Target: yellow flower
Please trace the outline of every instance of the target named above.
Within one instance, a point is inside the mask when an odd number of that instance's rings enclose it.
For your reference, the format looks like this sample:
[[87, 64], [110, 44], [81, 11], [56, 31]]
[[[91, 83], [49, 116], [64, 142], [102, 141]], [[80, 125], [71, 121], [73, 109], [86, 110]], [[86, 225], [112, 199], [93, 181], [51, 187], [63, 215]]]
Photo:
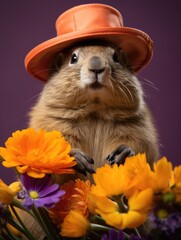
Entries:
[[139, 152], [139, 154], [126, 158], [126, 160], [124, 166], [126, 169], [130, 179], [134, 179], [135, 176], [140, 175], [140, 172], [144, 173], [146, 171], [148, 174], [151, 170], [149, 164], [147, 163], [146, 156], [145, 154], [140, 154]]
[[110, 196], [123, 194], [127, 196], [132, 195], [136, 191], [141, 191], [148, 188], [152, 188], [154, 184], [154, 174], [151, 170], [149, 165], [146, 160], [146, 154], [137, 154], [137, 155], [127, 158], [124, 165], [119, 166], [115, 163], [112, 167], [107, 164], [100, 168], [99, 167], [94, 175], [93, 173], [93, 177], [95, 185], [92, 186], [91, 191], [94, 194], [100, 196]]
[[59, 174], [65, 173], [67, 174], [71, 174], [75, 172], [72, 168], [76, 163], [73, 157], [70, 157], [69, 155], [71, 148], [70, 144], [62, 137], [61, 133], [57, 131], [47, 132], [44, 130], [35, 131], [33, 128], [29, 128], [24, 130], [14, 132], [11, 137], [7, 140], [5, 144], [6, 148], [0, 147], [0, 154], [4, 160], [2, 164], [6, 167], [16, 167], [20, 173], [26, 173], [30, 176], [36, 178], [43, 178], [47, 174], [52, 174], [50, 173]]
[[131, 185], [133, 190], [137, 189], [138, 190], [143, 190], [148, 188], [152, 188], [153, 189], [155, 193], [162, 193], [169, 192], [170, 190], [169, 183], [171, 178], [172, 170], [172, 164], [164, 157], [154, 163], [154, 168], [152, 171], [146, 160], [146, 155], [144, 154], [137, 154], [137, 155], [127, 158], [125, 163], [124, 166], [131, 181]]
[[92, 186], [92, 193], [93, 193], [99, 196], [107, 196], [118, 195], [122, 193], [124, 193], [129, 190], [130, 184], [130, 179], [127, 177], [124, 166], [122, 165], [118, 166], [117, 164], [114, 164], [112, 168], [111, 166], [107, 164], [102, 167], [97, 169], [96, 173], [92, 175], [94, 176], [93, 177], [95, 185]]
[[7, 186], [0, 178], [0, 203], [5, 204], [11, 204], [11, 202], [12, 202], [15, 195], [20, 189], [20, 184], [17, 182], [12, 183], [10, 186]]
[[[152, 175], [151, 170], [146, 162], [146, 159], [144, 155], [139, 154], [135, 157], [127, 158], [125, 165], [113, 165], [113, 167], [106, 165], [98, 169], [97, 170], [93, 177], [95, 184], [91, 188], [89, 195], [88, 201], [88, 205], [89, 211], [93, 214], [100, 214], [107, 224], [120, 229], [136, 227], [144, 223], [145, 219], [146, 221], [147, 214], [152, 205], [153, 199], [153, 190], [149, 187], [143, 181], [140, 177], [145, 174], [145, 179], [148, 179], [148, 176]], [[126, 209], [123, 203], [123, 196], [127, 197], [128, 205]], [[141, 172], [146, 169], [145, 173]]]
[[138, 154], [127, 158], [124, 165], [120, 165], [114, 164], [113, 167], [107, 164], [97, 170], [93, 176], [95, 184], [95, 187], [93, 184], [91, 192], [99, 196], [108, 196], [119, 195], [124, 193], [126, 196], [131, 195], [136, 191], [141, 191], [148, 188], [152, 188], [155, 184], [156, 179], [155, 178], [155, 173], [151, 169], [147, 162], [145, 154]]
[[70, 181], [61, 186], [61, 190], [65, 190], [65, 193], [55, 207], [50, 210], [49, 211], [49, 215], [53, 222], [59, 226], [63, 222], [64, 218], [68, 215], [71, 210], [77, 211], [78, 212], [86, 218], [87, 218], [89, 213], [88, 208], [88, 194], [90, 191], [90, 181], [88, 180], [84, 182], [79, 179], [74, 180], [76, 181]]
[[170, 183], [170, 186], [178, 185], [178, 187], [181, 183], [181, 166], [177, 166], [177, 168], [176, 166], [172, 172]]
[[176, 202], [181, 203], [181, 166], [177, 166], [176, 168], [175, 166], [173, 173], [172, 171], [172, 175], [170, 183], [171, 188], [173, 188], [173, 191], [176, 197]]
[[90, 226], [90, 224], [88, 220], [80, 213], [76, 211], [73, 210], [69, 212], [69, 213], [65, 218], [61, 227], [61, 232], [60, 234], [65, 237], [80, 237], [85, 236]]
[[112, 201], [112, 200], [105, 196], [100, 196], [93, 194], [95, 193], [90, 192], [88, 196], [88, 208], [90, 212], [90, 213], [95, 214], [99, 213], [97, 212], [99, 211], [103, 212], [101, 213], [109, 214], [113, 212], [118, 211], [119, 209], [117, 202]]
[[174, 181], [176, 185], [180, 185], [181, 183], [181, 166], [178, 166], [174, 168], [174, 172], [175, 178], [174, 176], [175, 181]]
[[169, 184], [171, 178], [172, 170], [172, 164], [164, 157], [155, 163], [154, 164], [154, 182], [153, 186], [154, 192], [166, 192], [170, 191]]
[[128, 157], [125, 162], [124, 166], [126, 173], [128, 176], [130, 180], [130, 184], [129, 187], [138, 190], [142, 190], [153, 187], [154, 182], [153, 173], [151, 170], [150, 166], [147, 161], [146, 156], [146, 154], [138, 154], [131, 157]]
[[117, 203], [110, 199], [105, 197], [97, 196], [93, 194], [90, 194], [89, 203], [92, 208], [92, 203], [94, 207], [94, 213], [100, 214], [102, 218], [106, 221], [107, 224], [114, 227], [118, 229], [133, 228], [137, 227], [143, 224], [147, 218], [147, 214], [152, 205], [153, 197], [153, 193], [152, 189], [147, 189], [140, 192], [134, 193], [128, 200], [128, 211], [126, 212], [122, 212]]

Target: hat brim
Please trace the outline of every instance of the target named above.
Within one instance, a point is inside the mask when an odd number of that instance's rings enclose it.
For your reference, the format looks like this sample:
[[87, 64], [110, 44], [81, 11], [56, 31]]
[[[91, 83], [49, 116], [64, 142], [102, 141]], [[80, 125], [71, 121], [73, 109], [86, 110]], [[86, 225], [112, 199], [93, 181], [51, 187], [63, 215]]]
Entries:
[[25, 66], [28, 72], [36, 78], [45, 81], [47, 80], [50, 74], [52, 64], [54, 58], [59, 52], [68, 47], [79, 42], [88, 40], [97, 39], [102, 39], [122, 48], [126, 52], [133, 71], [137, 72], [145, 66], [150, 60], [152, 56], [152, 49], [153, 43], [149, 36], [144, 32], [134, 28], [122, 27], [114, 28], [106, 28], [94, 29], [87, 31], [82, 31], [66, 34], [63, 36], [58, 36], [48, 40], [40, 44], [30, 51], [25, 58]]

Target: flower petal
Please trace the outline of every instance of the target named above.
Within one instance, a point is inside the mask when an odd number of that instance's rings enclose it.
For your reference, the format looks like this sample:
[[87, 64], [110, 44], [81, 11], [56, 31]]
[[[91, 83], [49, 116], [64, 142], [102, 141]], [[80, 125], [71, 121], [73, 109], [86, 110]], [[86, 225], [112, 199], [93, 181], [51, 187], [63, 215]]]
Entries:
[[101, 211], [103, 213], [108, 214], [119, 210], [118, 206], [116, 202], [112, 201], [106, 197], [102, 197], [98, 196], [95, 195], [90, 193], [89, 196], [88, 201], [88, 205], [90, 212], [95, 213], [97, 212], [97, 210]]
[[171, 177], [172, 169], [172, 164], [169, 162], [167, 160], [164, 156], [163, 158], [158, 161], [159, 162], [154, 163], [155, 180], [155, 184], [154, 189], [156, 192], [163, 191], [167, 191], [169, 187], [169, 182]]
[[59, 185], [58, 184], [54, 184], [50, 186], [47, 186], [43, 189], [39, 191], [39, 197], [41, 197], [41, 198], [52, 194], [58, 190], [59, 190]]
[[137, 211], [146, 213], [151, 207], [152, 206], [153, 198], [153, 190], [151, 189], [146, 189], [140, 192], [137, 192], [130, 197], [128, 201], [128, 205], [130, 210], [133, 211]]
[[72, 210], [65, 218], [63, 223], [61, 227], [61, 235], [65, 237], [81, 237], [85, 236], [90, 226], [90, 224], [86, 218], [78, 212]]
[[4, 204], [10, 204], [12, 201], [14, 197], [15, 193], [16, 192], [12, 192], [14, 191], [10, 188], [0, 179], [0, 202]]
[[24, 200], [22, 204], [23, 206], [29, 209], [31, 208], [34, 202], [30, 197], [28, 197], [25, 199]]

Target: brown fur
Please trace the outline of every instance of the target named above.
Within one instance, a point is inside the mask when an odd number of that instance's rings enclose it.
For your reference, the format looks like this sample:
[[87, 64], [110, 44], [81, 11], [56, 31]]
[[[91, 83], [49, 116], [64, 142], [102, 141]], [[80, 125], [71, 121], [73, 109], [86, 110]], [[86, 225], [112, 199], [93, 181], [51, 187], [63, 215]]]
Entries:
[[[112, 58], [114, 50], [112, 48], [104, 46], [86, 46], [75, 49], [67, 50], [64, 54], [60, 70], [53, 75], [46, 84], [37, 103], [33, 108], [30, 114], [30, 126], [37, 129], [42, 128], [49, 130], [57, 129], [61, 131], [65, 137], [71, 144], [73, 148], [77, 148], [83, 151], [95, 160], [95, 168], [103, 165], [108, 154], [117, 148], [121, 144], [125, 144], [137, 153], [140, 152], [146, 152], [150, 164], [157, 159], [158, 149], [156, 132], [152, 122], [152, 118], [148, 109], [143, 99], [143, 95], [141, 86], [138, 80], [131, 71], [120, 65], [120, 63], [114, 62]], [[97, 56], [101, 58], [106, 67], [101, 80], [105, 87], [98, 89], [92, 89], [90, 86], [91, 82], [94, 81], [92, 74], [88, 69], [89, 61], [92, 56]], [[69, 63], [73, 50], [77, 53], [79, 58], [77, 63], [70, 65]]]

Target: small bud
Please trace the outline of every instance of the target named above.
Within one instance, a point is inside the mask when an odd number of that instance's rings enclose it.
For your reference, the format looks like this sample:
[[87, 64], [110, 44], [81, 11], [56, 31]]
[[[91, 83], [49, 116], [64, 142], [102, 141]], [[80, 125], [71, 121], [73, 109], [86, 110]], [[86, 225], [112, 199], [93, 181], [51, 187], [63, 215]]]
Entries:
[[172, 192], [168, 192], [164, 194], [163, 197], [163, 201], [166, 203], [170, 203], [174, 201], [175, 199], [175, 194]]

